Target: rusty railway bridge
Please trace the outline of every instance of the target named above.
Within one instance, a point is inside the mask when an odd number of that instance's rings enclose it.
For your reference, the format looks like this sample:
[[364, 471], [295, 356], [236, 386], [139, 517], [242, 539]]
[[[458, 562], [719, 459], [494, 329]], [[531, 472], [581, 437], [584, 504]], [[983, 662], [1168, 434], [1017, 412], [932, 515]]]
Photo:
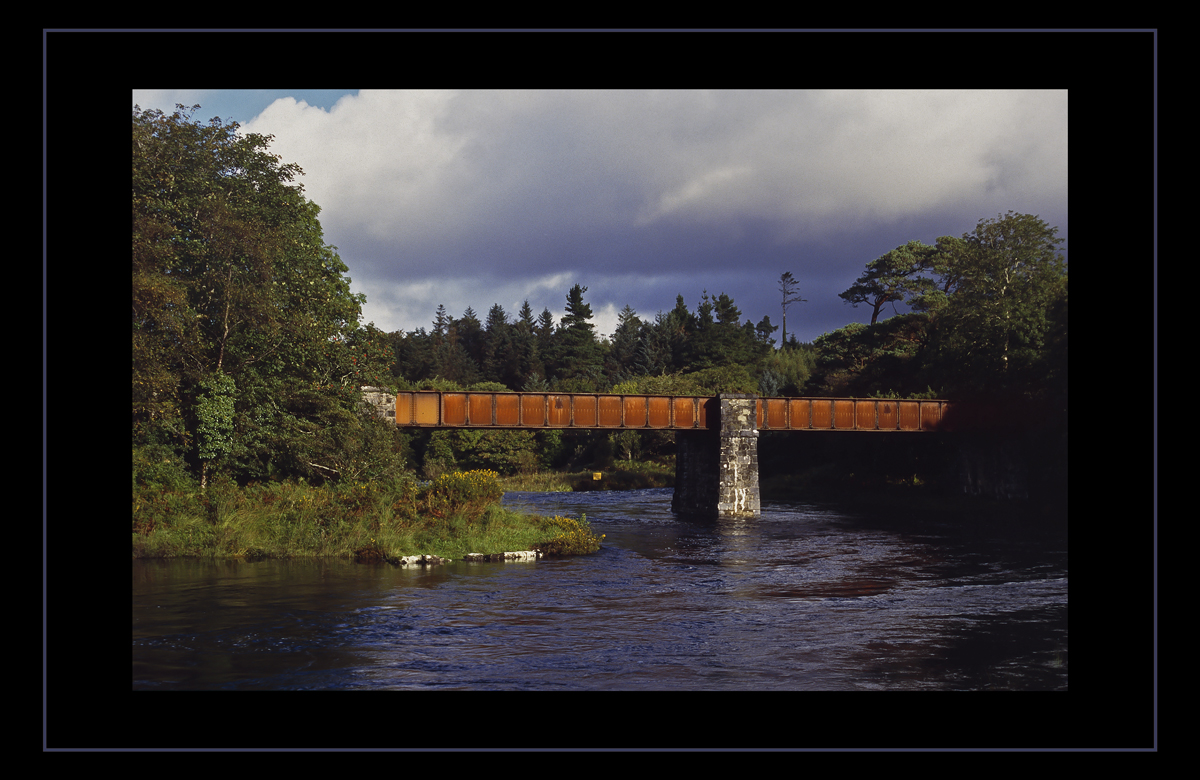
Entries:
[[367, 399], [379, 413], [401, 427], [524, 429], [674, 430], [678, 447], [673, 511], [684, 514], [739, 518], [760, 514], [757, 445], [759, 431], [836, 431], [916, 433], [974, 430], [997, 418], [997, 410], [939, 400], [855, 399], [836, 398], [763, 398], [752, 395], [682, 396], [522, 392], [429, 391], [392, 393], [375, 388], [363, 388]]

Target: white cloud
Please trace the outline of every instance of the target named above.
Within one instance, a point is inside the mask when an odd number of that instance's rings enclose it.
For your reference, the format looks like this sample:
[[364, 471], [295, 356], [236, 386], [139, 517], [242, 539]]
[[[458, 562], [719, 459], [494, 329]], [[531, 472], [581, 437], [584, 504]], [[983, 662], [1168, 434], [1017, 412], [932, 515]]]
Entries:
[[593, 307], [593, 316], [592, 323], [596, 333], [605, 337], [611, 338], [615, 331], [619, 321], [618, 316], [619, 312], [617, 306], [611, 302], [598, 307]]
[[275, 135], [271, 149], [286, 161], [298, 163], [305, 171], [304, 183], [307, 196], [322, 206], [322, 219], [346, 229], [365, 230], [371, 237], [401, 240], [444, 235], [453, 228], [455, 173], [464, 139], [437, 129], [438, 120], [455, 93], [444, 91], [364, 91], [341, 99], [328, 111], [288, 98], [278, 100], [244, 126], [245, 131]]

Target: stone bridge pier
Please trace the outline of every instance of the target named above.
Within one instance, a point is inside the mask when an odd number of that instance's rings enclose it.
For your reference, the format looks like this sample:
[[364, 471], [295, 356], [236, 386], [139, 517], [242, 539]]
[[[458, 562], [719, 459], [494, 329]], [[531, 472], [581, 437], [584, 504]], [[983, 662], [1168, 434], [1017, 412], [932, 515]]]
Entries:
[[677, 452], [676, 477], [672, 508], [676, 514], [718, 518], [744, 518], [760, 516], [760, 497], [758, 475], [758, 439], [756, 402], [757, 395], [723, 394], [718, 396], [719, 410], [719, 427], [715, 430], [682, 430], [676, 432]]

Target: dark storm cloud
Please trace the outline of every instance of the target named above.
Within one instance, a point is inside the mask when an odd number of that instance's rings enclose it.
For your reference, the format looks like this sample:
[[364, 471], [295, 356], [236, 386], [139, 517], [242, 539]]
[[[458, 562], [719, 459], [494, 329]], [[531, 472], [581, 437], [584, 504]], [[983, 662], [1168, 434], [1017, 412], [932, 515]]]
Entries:
[[745, 319], [779, 321], [778, 276], [793, 272], [808, 302], [789, 308], [788, 327], [805, 340], [870, 315], [843, 304], [837, 295], [852, 283], [867, 262], [900, 244], [967, 232], [978, 220], [1009, 210], [1039, 214], [1066, 235], [1066, 93], [1062, 91], [417, 91], [363, 91], [318, 108], [292, 99], [278, 100], [244, 128], [276, 135], [272, 150], [304, 167], [306, 194], [321, 206], [324, 231], [349, 266], [356, 290], [367, 294], [366, 317], [387, 330], [427, 327], [439, 302], [456, 316], [470, 305], [481, 318], [497, 302], [513, 316], [523, 300], [561, 315], [569, 286], [585, 284], [600, 332], [611, 333], [619, 309], [628, 303], [644, 318], [672, 308], [679, 293], [693, 309], [703, 292], [731, 294]]

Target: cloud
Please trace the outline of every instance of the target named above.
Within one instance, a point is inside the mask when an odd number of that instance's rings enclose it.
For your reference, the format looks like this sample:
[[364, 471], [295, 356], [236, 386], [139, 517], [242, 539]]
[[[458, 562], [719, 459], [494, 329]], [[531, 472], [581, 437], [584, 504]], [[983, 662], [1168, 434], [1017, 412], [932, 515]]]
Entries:
[[[271, 151], [304, 168], [306, 195], [319, 204], [327, 240], [338, 246], [369, 306], [388, 327], [417, 327], [441, 301], [457, 316], [469, 304], [482, 319], [490, 302], [500, 302], [512, 316], [522, 300], [561, 315], [566, 291], [575, 282], [590, 286], [588, 301], [611, 316], [627, 302], [644, 314], [674, 306], [672, 287], [694, 305], [700, 288], [716, 293], [727, 271], [776, 278], [783, 269], [844, 286], [877, 254], [914, 238], [925, 240], [969, 230], [978, 219], [1009, 209], [1035, 213], [1066, 201], [1066, 91], [866, 91], [576, 90], [564, 91], [360, 91], [322, 109], [293, 98], [276, 100], [243, 129], [275, 136]], [[805, 269], [786, 258], [810, 258]], [[743, 305], [745, 316], [762, 317]]]
[[374, 239], [406, 242], [448, 233], [452, 209], [447, 197], [454, 193], [452, 182], [465, 140], [437, 129], [437, 121], [454, 93], [439, 91], [365, 91], [341, 99], [328, 111], [291, 98], [278, 99], [244, 127], [244, 131], [275, 134], [272, 150], [305, 169], [305, 194], [323, 207], [324, 219], [338, 224], [343, 230], [361, 230]]

